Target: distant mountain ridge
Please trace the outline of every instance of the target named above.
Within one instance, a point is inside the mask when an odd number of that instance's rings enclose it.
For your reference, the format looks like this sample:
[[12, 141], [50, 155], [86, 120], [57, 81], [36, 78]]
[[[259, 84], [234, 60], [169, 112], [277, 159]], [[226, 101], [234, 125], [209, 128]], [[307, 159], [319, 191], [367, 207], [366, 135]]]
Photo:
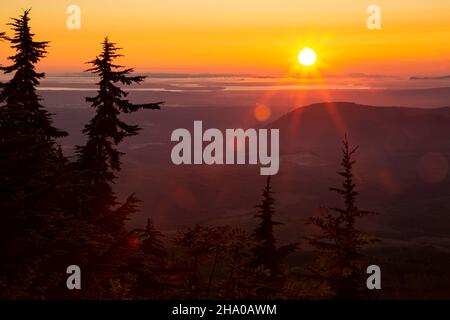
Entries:
[[417, 152], [450, 151], [450, 107], [429, 109], [402, 107], [378, 107], [358, 104], [351, 102], [330, 102], [313, 104], [295, 109], [269, 124], [269, 128], [280, 128], [282, 154], [308, 150], [325, 155], [335, 156], [336, 146], [346, 133], [352, 143], [361, 145], [365, 150], [393, 154], [407, 152]]

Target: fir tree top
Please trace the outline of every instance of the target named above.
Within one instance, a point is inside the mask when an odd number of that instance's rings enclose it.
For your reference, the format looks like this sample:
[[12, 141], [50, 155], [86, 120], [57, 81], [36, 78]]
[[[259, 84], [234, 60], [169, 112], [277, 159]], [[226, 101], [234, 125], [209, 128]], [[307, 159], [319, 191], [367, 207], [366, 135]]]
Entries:
[[356, 298], [360, 293], [362, 270], [361, 260], [363, 255], [362, 249], [377, 241], [357, 227], [357, 219], [373, 213], [373, 212], [359, 209], [356, 202], [358, 194], [354, 180], [354, 155], [358, 147], [351, 148], [346, 135], [343, 140], [341, 168], [337, 173], [343, 180], [341, 186], [328, 189], [339, 194], [343, 199], [344, 205], [340, 207], [323, 207], [320, 215], [311, 217], [306, 222], [319, 228], [319, 234], [307, 237], [309, 244], [316, 248], [319, 253], [317, 266], [309, 269], [313, 276], [325, 282], [335, 298], [340, 299]]
[[258, 210], [257, 218], [261, 219], [260, 223], [254, 232], [254, 236], [259, 240], [267, 242], [267, 245], [271, 246], [275, 249], [275, 238], [273, 228], [275, 225], [279, 225], [281, 223], [273, 221], [273, 214], [275, 213], [274, 206], [275, 201], [273, 197], [273, 192], [271, 189], [271, 181], [270, 176], [267, 179], [265, 187], [262, 194], [262, 199], [260, 204], [255, 207], [260, 210]]
[[122, 153], [115, 148], [125, 137], [136, 135], [140, 129], [138, 125], [130, 125], [119, 119], [120, 113], [131, 113], [143, 109], [159, 109], [162, 102], [143, 104], [134, 104], [125, 98], [129, 94], [121, 89], [117, 84], [128, 85], [136, 83], [140, 83], [146, 78], [142, 76], [131, 76], [134, 70], [114, 63], [113, 62], [122, 55], [118, 53], [120, 49], [106, 37], [102, 44], [102, 51], [100, 55], [88, 63], [93, 66], [86, 71], [97, 75], [101, 78], [97, 84], [99, 88], [95, 97], [87, 97], [86, 101], [91, 103], [92, 107], [96, 108], [96, 115], [84, 128], [83, 133], [88, 134], [88, 140], [85, 146], [79, 147], [77, 149], [82, 164], [95, 172], [95, 180], [101, 182], [111, 182], [115, 179], [114, 171], [120, 171], [120, 156]]
[[3, 35], [2, 37], [11, 43], [11, 48], [16, 52], [7, 59], [13, 62], [8, 66], [0, 66], [0, 70], [5, 74], [15, 73], [9, 82], [1, 85], [2, 89], [0, 96], [0, 103], [5, 103], [0, 110], [2, 117], [0, 124], [1, 138], [5, 138], [11, 135], [30, 134], [38, 133], [43, 137], [49, 140], [67, 135], [66, 133], [57, 129], [52, 126], [51, 116], [40, 103], [40, 98], [36, 92], [36, 88], [45, 74], [37, 72], [35, 66], [47, 53], [46, 49], [48, 45], [47, 41], [38, 42], [34, 40], [34, 35], [31, 31], [29, 24], [30, 19], [29, 14], [30, 10], [25, 10], [19, 18], [12, 18], [9, 24], [14, 32], [12, 37]]

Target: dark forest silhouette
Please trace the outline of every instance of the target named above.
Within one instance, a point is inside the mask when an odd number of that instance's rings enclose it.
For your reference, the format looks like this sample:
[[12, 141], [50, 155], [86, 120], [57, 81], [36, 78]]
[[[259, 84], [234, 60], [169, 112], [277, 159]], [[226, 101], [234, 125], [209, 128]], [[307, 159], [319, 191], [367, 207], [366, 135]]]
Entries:
[[[127, 99], [127, 92], [120, 87], [142, 82], [144, 77], [133, 75], [133, 69], [114, 64], [120, 49], [106, 37], [102, 44], [101, 53], [91, 62], [88, 70], [99, 78], [97, 96], [85, 98], [95, 110], [95, 115], [82, 131], [87, 137], [86, 143], [76, 148], [77, 158], [72, 162], [62, 152], [57, 140], [68, 134], [53, 126], [51, 117], [36, 91], [44, 74], [37, 72], [35, 66], [46, 55], [48, 42], [36, 40], [30, 28], [30, 11], [26, 10], [17, 18], [11, 20], [12, 35], [1, 34], [1, 38], [9, 43], [15, 54], [8, 58], [11, 64], [0, 69], [13, 78], [0, 86], [0, 253], [0, 299], [48, 299], [57, 298], [78, 299], [159, 299], [170, 298], [193, 299], [241, 299], [330, 298], [345, 299], [360, 298], [366, 281], [362, 278], [364, 250], [374, 240], [356, 227], [357, 220], [369, 213], [358, 208], [356, 202], [357, 193], [352, 174], [355, 149], [351, 149], [346, 137], [343, 143], [342, 172], [337, 173], [344, 179], [342, 187], [332, 189], [344, 199], [344, 208], [325, 208], [322, 216], [311, 217], [307, 222], [318, 227], [318, 233], [306, 239], [314, 247], [318, 260], [318, 265], [293, 265], [287, 262], [288, 256], [298, 248], [297, 244], [278, 246], [275, 227], [280, 230], [284, 227], [276, 221], [275, 194], [272, 190], [272, 179], [268, 178], [263, 189], [261, 201], [256, 207], [255, 228], [252, 233], [237, 227], [200, 225], [180, 231], [168, 242], [150, 218], [142, 229], [127, 229], [126, 223], [130, 216], [138, 212], [140, 200], [131, 194], [121, 203], [113, 190], [123, 154], [117, 148], [125, 138], [138, 134], [140, 127], [122, 121], [120, 115], [141, 111], [160, 109], [162, 103], [134, 104]], [[66, 287], [66, 267], [72, 264], [80, 265], [83, 275], [82, 290], [69, 291]], [[313, 289], [307, 294], [303, 293], [305, 285]]]

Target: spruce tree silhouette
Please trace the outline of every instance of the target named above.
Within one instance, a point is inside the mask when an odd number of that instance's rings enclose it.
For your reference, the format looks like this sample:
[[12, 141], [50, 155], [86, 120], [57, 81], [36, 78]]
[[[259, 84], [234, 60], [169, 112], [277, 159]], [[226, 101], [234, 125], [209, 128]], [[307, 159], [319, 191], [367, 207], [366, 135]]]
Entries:
[[111, 232], [122, 232], [124, 220], [129, 212], [125, 210], [137, 202], [132, 194], [115, 216], [108, 214], [111, 208], [117, 205], [116, 198], [111, 188], [111, 184], [114, 183], [116, 177], [115, 173], [121, 170], [121, 152], [117, 150], [117, 146], [127, 137], [136, 135], [140, 129], [137, 125], [130, 125], [119, 119], [119, 115], [123, 113], [132, 113], [142, 109], [160, 109], [162, 102], [143, 104], [133, 104], [125, 98], [128, 94], [115, 84], [129, 85], [142, 82], [145, 78], [141, 76], [131, 76], [133, 69], [114, 64], [114, 60], [121, 56], [118, 52], [120, 49], [106, 37], [102, 44], [102, 53], [95, 59], [89, 62], [93, 67], [87, 70], [100, 77], [98, 84], [99, 88], [97, 96], [85, 98], [96, 110], [95, 116], [85, 127], [83, 132], [89, 137], [85, 145], [76, 147], [81, 167], [86, 170], [95, 195], [95, 200], [92, 204], [91, 211], [109, 227]]
[[335, 207], [323, 208], [320, 216], [311, 217], [307, 220], [307, 224], [313, 225], [319, 228], [320, 234], [306, 238], [309, 242], [318, 252], [318, 261], [317, 266], [308, 268], [312, 277], [321, 281], [327, 288], [335, 299], [355, 299], [361, 297], [361, 288], [365, 288], [365, 283], [362, 278], [363, 272], [362, 258], [363, 254], [362, 249], [377, 240], [357, 228], [356, 224], [359, 218], [374, 213], [369, 211], [359, 209], [356, 202], [357, 193], [353, 175], [353, 169], [355, 162], [352, 158], [359, 147], [350, 148], [347, 136], [344, 137], [342, 151], [343, 155], [341, 163], [342, 170], [336, 173], [343, 178], [342, 187], [329, 189], [342, 196], [344, 204], [343, 208]]
[[268, 286], [274, 286], [273, 290], [268, 290], [264, 295], [270, 294], [277, 290], [283, 283], [284, 279], [284, 275], [281, 268], [287, 255], [295, 251], [297, 244], [291, 244], [284, 246], [278, 248], [276, 244], [276, 238], [274, 234], [274, 227], [282, 224], [273, 220], [273, 215], [275, 214], [273, 193], [271, 183], [271, 177], [269, 176], [266, 181], [266, 185], [263, 191], [262, 196], [261, 204], [256, 206], [259, 210], [256, 216], [260, 221], [256, 229], [254, 230], [253, 235], [257, 243], [253, 249], [253, 259], [252, 263], [255, 267], [260, 266], [269, 271]]
[[121, 56], [118, 52], [120, 49], [106, 37], [102, 44], [102, 51], [100, 55], [89, 63], [93, 67], [85, 71], [99, 75], [97, 96], [85, 98], [96, 111], [95, 115], [85, 127], [83, 133], [87, 135], [87, 141], [85, 145], [76, 147], [78, 158], [75, 168], [82, 173], [80, 206], [82, 213], [104, 236], [107, 240], [107, 247], [96, 259], [90, 259], [88, 269], [93, 271], [92, 276], [108, 281], [115, 278], [116, 287], [123, 287], [128, 280], [121, 277], [127, 272], [133, 272], [125, 269], [129, 262], [127, 254], [134, 255], [138, 252], [126, 251], [122, 254], [118, 254], [123, 247], [140, 241], [145, 234], [145, 230], [141, 229], [132, 230], [127, 232], [125, 224], [130, 215], [136, 212], [139, 201], [133, 194], [120, 204], [112, 187], [116, 179], [116, 173], [121, 170], [121, 156], [124, 154], [117, 149], [119, 144], [126, 138], [137, 134], [140, 130], [139, 126], [128, 124], [120, 119], [119, 115], [132, 113], [142, 109], [160, 109], [162, 102], [142, 104], [134, 104], [126, 99], [128, 93], [122, 90], [118, 85], [129, 85], [142, 82], [145, 78], [141, 76], [132, 76], [133, 69], [115, 64], [115, 60]]
[[19, 18], [13, 18], [11, 23], [7, 24], [12, 27], [14, 33], [13, 37], [4, 36], [5, 39], [11, 43], [11, 47], [16, 53], [8, 58], [13, 63], [8, 66], [1, 66], [0, 70], [6, 74], [15, 73], [10, 81], [2, 85], [2, 91], [0, 94], [0, 103], [6, 103], [1, 108], [0, 139], [5, 140], [12, 136], [15, 137], [22, 134], [27, 134], [38, 135], [42, 138], [49, 140], [67, 135], [66, 133], [53, 127], [52, 124], [51, 116], [40, 103], [40, 98], [36, 92], [36, 88], [39, 84], [39, 80], [45, 77], [45, 74], [36, 72], [35, 66], [47, 53], [46, 48], [49, 43], [45, 41], [41, 42], [34, 41], [34, 35], [31, 31], [29, 24], [30, 19], [29, 14], [30, 10], [26, 10]]
[[[31, 297], [37, 289], [36, 281], [48, 255], [43, 255], [41, 251], [51, 252], [46, 234], [55, 232], [55, 220], [60, 214], [57, 198], [54, 191], [58, 189], [60, 177], [63, 173], [65, 160], [55, 140], [66, 135], [63, 131], [56, 129], [52, 124], [51, 116], [40, 102], [40, 98], [36, 91], [39, 82], [45, 75], [36, 71], [35, 65], [45, 56], [48, 43], [35, 41], [29, 25], [29, 10], [25, 10], [20, 17], [11, 19], [12, 36], [3, 35], [3, 39], [9, 42], [15, 53], [8, 58], [12, 63], [7, 66], [0, 66], [1, 72], [13, 75], [8, 82], [1, 84], [0, 99], [0, 181], [0, 249], [3, 255], [0, 270], [0, 277], [9, 289], [8, 297]], [[16, 280], [22, 277], [21, 281]]]
[[271, 277], [275, 277], [279, 270], [279, 258], [277, 254], [276, 241], [274, 234], [274, 227], [281, 224], [273, 220], [273, 216], [275, 212], [274, 205], [275, 200], [272, 196], [273, 194], [271, 187], [271, 179], [269, 175], [267, 179], [265, 188], [262, 194], [262, 199], [261, 203], [255, 207], [260, 210], [256, 216], [260, 221], [258, 227], [254, 230], [253, 234], [255, 238], [259, 243], [254, 249], [254, 261], [255, 265], [261, 265], [270, 271]]

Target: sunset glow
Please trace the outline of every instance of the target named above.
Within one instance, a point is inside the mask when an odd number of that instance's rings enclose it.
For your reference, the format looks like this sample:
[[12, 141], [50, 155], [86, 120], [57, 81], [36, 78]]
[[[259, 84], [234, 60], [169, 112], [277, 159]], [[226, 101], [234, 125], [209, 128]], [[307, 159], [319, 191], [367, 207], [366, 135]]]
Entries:
[[[81, 8], [81, 30], [68, 30], [65, 26], [67, 17], [66, 8], [73, 3], [57, 0], [40, 1], [34, 0], [18, 0], [13, 7], [4, 1], [0, 5], [0, 30], [7, 31], [6, 25], [11, 17], [17, 16], [20, 12], [19, 8], [32, 8], [32, 26], [38, 39], [51, 41], [49, 57], [42, 61], [41, 66], [46, 72], [79, 72], [85, 69], [84, 62], [89, 61], [98, 52], [98, 45], [106, 34], [125, 49], [123, 64], [136, 66], [138, 72], [171, 72], [248, 73], [262, 75], [284, 75], [289, 72], [295, 57], [305, 44], [323, 42], [317, 53], [333, 67], [326, 70], [327, 74], [349, 74], [353, 73], [399, 75], [424, 74], [441, 74], [443, 65], [450, 66], [450, 30], [447, 26], [450, 19], [450, 2], [445, 0], [430, 1], [416, 0], [409, 4], [384, 0], [376, 2], [383, 8], [383, 26], [381, 30], [372, 31], [365, 28], [367, 1], [322, 1], [318, 3], [294, 0], [280, 2], [267, 0], [231, 1], [222, 2], [198, 0], [188, 1], [149, 1], [131, 0], [127, 2], [99, 0], [95, 1], [81, 0], [75, 2]], [[5, 43], [0, 43], [0, 50], [10, 52]], [[5, 54], [0, 57], [0, 64], [5, 64]]]
[[[143, 308], [154, 319], [223, 319], [237, 317], [258, 320], [265, 316], [301, 318], [309, 301], [333, 301], [333, 308], [312, 307], [313, 314], [329, 308], [335, 318], [339, 301], [442, 300], [450, 298], [450, 196], [450, 50], [450, 0], [321, 0], [127, 0], [20, 0], [0, 2], [0, 247], [0, 300], [91, 301], [147, 301]], [[360, 314], [347, 303], [342, 308], [343, 315]], [[80, 317], [90, 314], [80, 309]], [[380, 309], [380, 319], [388, 313]]]

